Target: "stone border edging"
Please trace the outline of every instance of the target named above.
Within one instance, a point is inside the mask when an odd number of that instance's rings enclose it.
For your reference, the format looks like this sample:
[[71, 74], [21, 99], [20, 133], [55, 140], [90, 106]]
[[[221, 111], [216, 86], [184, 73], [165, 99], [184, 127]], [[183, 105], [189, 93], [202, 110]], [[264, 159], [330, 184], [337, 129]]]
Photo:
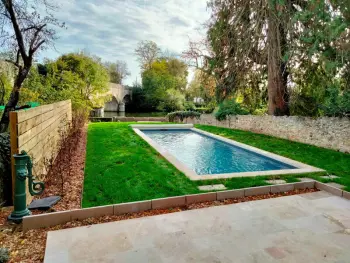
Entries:
[[325, 191], [332, 194], [336, 196], [342, 197], [346, 199], [350, 200], [350, 192], [345, 191], [341, 189], [326, 184], [318, 181], [315, 181], [315, 188]]
[[[49, 227], [69, 222], [75, 220], [81, 220], [93, 217], [98, 217], [112, 215], [120, 215], [130, 213], [135, 213], [155, 209], [164, 209], [174, 207], [184, 206], [196, 203], [236, 198], [253, 196], [265, 194], [285, 192], [298, 189], [315, 188], [318, 182], [312, 181], [300, 182], [277, 185], [273, 185], [247, 188], [197, 194], [171, 197], [141, 201], [94, 207], [90, 208], [78, 209], [35, 215], [27, 216], [23, 218], [23, 231], [45, 227]], [[350, 200], [350, 192], [349, 195]]]

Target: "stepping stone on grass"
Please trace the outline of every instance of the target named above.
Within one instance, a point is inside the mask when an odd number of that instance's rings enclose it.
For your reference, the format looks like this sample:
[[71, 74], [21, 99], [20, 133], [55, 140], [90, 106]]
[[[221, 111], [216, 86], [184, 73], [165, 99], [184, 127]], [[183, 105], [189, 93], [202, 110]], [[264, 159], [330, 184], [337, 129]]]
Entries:
[[302, 182], [306, 182], [315, 181], [315, 180], [311, 178], [304, 177], [302, 178], [297, 178]]
[[285, 184], [286, 182], [286, 181], [281, 179], [278, 179], [274, 180], [266, 180], [267, 183], [272, 184]]
[[331, 175], [327, 175], [325, 176], [321, 176], [321, 178], [326, 179], [335, 179], [339, 178], [339, 176]]
[[219, 190], [223, 190], [228, 189], [222, 184], [218, 184], [214, 185], [210, 185], [198, 186], [198, 189], [202, 191], [208, 191]]
[[341, 189], [345, 188], [345, 186], [337, 183], [331, 182], [329, 183], [325, 183], [328, 185], [336, 188]]

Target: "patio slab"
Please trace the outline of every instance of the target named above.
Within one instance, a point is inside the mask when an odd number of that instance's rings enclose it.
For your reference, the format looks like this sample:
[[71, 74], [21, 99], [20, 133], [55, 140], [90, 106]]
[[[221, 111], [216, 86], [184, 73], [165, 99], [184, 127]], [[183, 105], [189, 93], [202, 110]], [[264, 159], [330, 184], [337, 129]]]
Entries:
[[206, 208], [95, 225], [48, 232], [44, 262], [56, 263], [79, 262], [183, 262], [272, 262], [347, 262], [350, 257], [348, 246], [350, 242], [350, 200], [335, 196], [325, 192], [319, 192], [227, 205]]

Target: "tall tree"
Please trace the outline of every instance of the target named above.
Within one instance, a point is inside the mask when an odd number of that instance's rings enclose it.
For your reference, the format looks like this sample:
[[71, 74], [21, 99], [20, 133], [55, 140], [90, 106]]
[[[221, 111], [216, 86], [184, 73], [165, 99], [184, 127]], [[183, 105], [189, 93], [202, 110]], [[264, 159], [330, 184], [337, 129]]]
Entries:
[[[51, 13], [57, 8], [46, 0], [38, 0], [34, 2], [27, 0], [1, 0], [0, 9], [0, 25], [2, 30], [0, 36], [1, 46], [10, 50], [12, 56], [6, 60], [17, 67], [17, 72], [11, 94], [6, 106], [0, 122], [0, 132], [6, 131], [9, 124], [9, 112], [15, 108], [19, 100], [19, 93], [22, 85], [28, 74], [33, 63], [34, 57], [40, 49], [42, 49], [53, 41], [56, 37], [56, 33], [52, 26], [64, 27], [64, 24], [58, 22]], [[46, 15], [38, 12], [38, 6], [43, 7], [42, 10], [46, 10]]]
[[[260, 75], [262, 80], [266, 79], [268, 94], [268, 112], [272, 115], [288, 115], [290, 111], [290, 92], [293, 88], [294, 81], [308, 85], [307, 77], [309, 81], [311, 76], [320, 79], [318, 86], [324, 86], [327, 82], [329, 86], [339, 85], [339, 76], [346, 82], [346, 74], [349, 63], [348, 57], [349, 15], [348, 0], [331, 1], [321, 0], [239, 0], [235, 1], [217, 0], [212, 0], [208, 3], [212, 13], [208, 26], [207, 40], [210, 48], [209, 56], [205, 58], [204, 68], [216, 76], [218, 101], [225, 99], [228, 95], [246, 88], [253, 89], [252, 80]], [[199, 58], [201, 54], [195, 46], [191, 44], [190, 51]], [[297, 67], [298, 75], [305, 78], [301, 80], [290, 74], [295, 73]], [[317, 89], [317, 85], [312, 87]]]
[[143, 41], [139, 42], [137, 48], [135, 49], [135, 53], [140, 64], [140, 66], [142, 70], [146, 70], [151, 69], [152, 65], [152, 63], [156, 61], [161, 52], [160, 49], [155, 42], [146, 40], [148, 41]]
[[151, 68], [142, 72], [142, 85], [145, 96], [146, 103], [154, 110], [170, 111], [177, 109], [182, 109], [185, 98], [183, 94], [186, 86], [187, 66], [183, 61], [175, 61], [176, 59], [167, 60], [163, 58], [152, 63]]
[[105, 65], [108, 70], [110, 76], [110, 80], [112, 83], [121, 84], [125, 78], [131, 74], [129, 70], [125, 61], [124, 61], [119, 60], [114, 63], [110, 62], [106, 62]]

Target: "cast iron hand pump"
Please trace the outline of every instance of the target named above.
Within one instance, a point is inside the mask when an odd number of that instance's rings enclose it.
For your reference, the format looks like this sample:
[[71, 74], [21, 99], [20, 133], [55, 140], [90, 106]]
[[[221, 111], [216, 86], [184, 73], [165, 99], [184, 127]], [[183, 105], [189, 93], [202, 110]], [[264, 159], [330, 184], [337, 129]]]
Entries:
[[8, 219], [15, 222], [21, 222], [23, 217], [31, 214], [27, 207], [26, 202], [26, 179], [28, 176], [28, 184], [29, 192], [32, 196], [36, 195], [40, 195], [44, 190], [44, 182], [34, 182], [32, 171], [33, 166], [32, 162], [30, 158], [25, 151], [22, 151], [21, 154], [14, 154], [15, 164], [15, 169], [16, 173], [15, 182], [14, 207], [14, 211], [11, 214]]

